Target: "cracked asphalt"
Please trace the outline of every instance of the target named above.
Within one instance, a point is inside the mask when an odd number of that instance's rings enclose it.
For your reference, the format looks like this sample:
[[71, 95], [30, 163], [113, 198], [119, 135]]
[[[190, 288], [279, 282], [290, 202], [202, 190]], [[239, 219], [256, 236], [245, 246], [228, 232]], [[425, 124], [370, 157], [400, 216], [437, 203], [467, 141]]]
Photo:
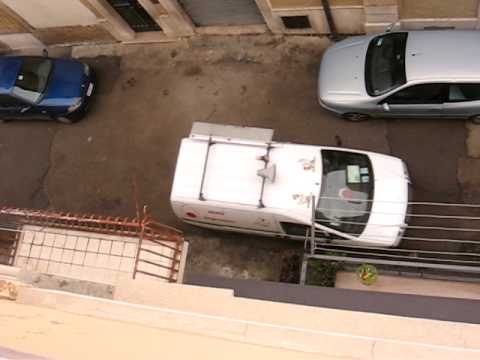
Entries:
[[442, 120], [375, 120], [363, 123], [348, 123], [328, 113], [318, 105], [316, 96], [317, 74], [322, 52], [328, 44], [328, 39], [315, 37], [296, 37], [245, 36], [199, 38], [166, 44], [91, 46], [77, 47], [72, 50], [72, 55], [90, 63], [97, 72], [98, 84], [91, 113], [84, 121], [71, 126], [53, 123], [27, 122], [2, 124], [0, 132], [0, 165], [4, 172], [0, 186], [1, 204], [25, 207], [42, 208], [120, 216], [135, 216], [133, 178], [138, 182], [140, 204], [146, 204], [157, 220], [182, 229], [191, 243], [187, 271], [233, 277], [278, 280], [283, 256], [301, 252], [303, 244], [281, 240], [228, 234], [194, 228], [177, 221], [170, 208], [169, 195], [180, 139], [189, 133], [192, 122], [197, 120], [240, 125], [274, 128], [276, 140], [314, 144], [337, 145], [393, 154], [407, 161], [415, 187], [415, 200], [480, 202], [478, 187], [480, 180], [480, 131], [462, 121]]

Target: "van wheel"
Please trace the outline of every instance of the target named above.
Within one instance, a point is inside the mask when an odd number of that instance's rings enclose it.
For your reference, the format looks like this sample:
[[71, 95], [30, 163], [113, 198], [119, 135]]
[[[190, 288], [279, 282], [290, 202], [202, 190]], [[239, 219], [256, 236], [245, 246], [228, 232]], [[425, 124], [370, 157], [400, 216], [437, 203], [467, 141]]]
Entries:
[[73, 121], [67, 117], [63, 116], [58, 116], [60, 117], [56, 117], [55, 120], [61, 123], [66, 124], [71, 124], [75, 121]]
[[476, 114], [478, 115], [475, 115], [469, 118], [469, 121], [474, 124], [476, 125], [480, 125], [480, 114]]
[[366, 121], [370, 119], [370, 116], [366, 114], [358, 113], [346, 113], [341, 116], [345, 119], [345, 120], [353, 122], [359, 122]]

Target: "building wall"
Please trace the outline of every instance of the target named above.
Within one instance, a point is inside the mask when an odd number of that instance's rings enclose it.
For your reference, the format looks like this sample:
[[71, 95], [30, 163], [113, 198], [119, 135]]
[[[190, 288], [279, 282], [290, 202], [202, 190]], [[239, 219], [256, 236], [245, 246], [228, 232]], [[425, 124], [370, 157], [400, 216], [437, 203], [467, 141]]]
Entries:
[[480, 3], [479, 0], [459, 0], [455, 1], [441, 0], [399, 0], [399, 17], [402, 28], [413, 30], [419, 30], [430, 27], [439, 27], [461, 29], [479, 29], [479, 7]]
[[10, 9], [5, 6], [0, 6], [0, 34], [18, 33], [25, 32], [26, 24], [22, 24], [21, 20], [15, 16]]
[[116, 41], [105, 26], [105, 20], [84, 0], [0, 0], [0, 42], [2, 49], [12, 49], [39, 48], [49, 45], [108, 42]]
[[448, 0], [399, 0], [400, 18], [412, 19], [419, 18], [476, 18], [478, 9], [478, 0], [454, 0], [456, 1]]
[[80, 26], [94, 25], [98, 22], [97, 17], [84, 5], [78, 0], [4, 0], [3, 2], [14, 11], [34, 28], [44, 28], [81, 25]]
[[[0, 0], [0, 48], [19, 48], [61, 44], [70, 44], [104, 42], [150, 42], [173, 41], [198, 34], [218, 35], [268, 32], [284, 35], [319, 35], [331, 33], [322, 0], [254, 0], [266, 24], [237, 24], [233, 26], [195, 26], [189, 13], [178, 0], [137, 0], [151, 19], [159, 25], [159, 31], [136, 32], [120, 14], [116, 12], [107, 0]], [[454, 2], [449, 0], [329, 0], [332, 15], [338, 34], [357, 34], [382, 32], [392, 23], [398, 22], [402, 29], [421, 29], [434, 26], [452, 27], [462, 29], [480, 29], [479, 0], [459, 0]]]

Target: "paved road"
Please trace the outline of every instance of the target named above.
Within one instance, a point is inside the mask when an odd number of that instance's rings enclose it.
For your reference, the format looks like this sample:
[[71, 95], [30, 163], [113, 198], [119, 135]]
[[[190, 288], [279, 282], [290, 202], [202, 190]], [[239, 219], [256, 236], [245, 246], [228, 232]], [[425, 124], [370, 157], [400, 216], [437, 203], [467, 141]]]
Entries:
[[479, 131], [468, 129], [463, 121], [377, 120], [357, 124], [344, 122], [320, 108], [316, 98], [317, 71], [322, 52], [328, 43], [325, 39], [305, 37], [282, 39], [263, 36], [237, 38], [227, 37], [198, 38], [173, 44], [90, 47], [74, 49], [73, 54], [88, 61], [97, 71], [99, 83], [91, 114], [83, 122], [70, 126], [41, 123], [7, 123], [0, 130], [0, 164], [3, 176], [0, 185], [1, 203], [10, 205], [127, 216], [134, 214], [133, 178], [137, 178], [140, 191], [140, 202], [147, 205], [158, 220], [183, 229], [192, 244], [187, 271], [268, 280], [278, 280], [282, 256], [301, 252], [302, 244], [271, 239], [236, 236], [192, 228], [179, 222], [172, 213], [168, 199], [180, 139], [188, 134], [194, 120], [274, 128], [276, 140], [315, 144], [336, 145], [388, 153], [404, 158], [409, 166], [416, 190], [416, 200], [480, 202], [480, 196], [476, 191], [480, 176], [476, 157]]

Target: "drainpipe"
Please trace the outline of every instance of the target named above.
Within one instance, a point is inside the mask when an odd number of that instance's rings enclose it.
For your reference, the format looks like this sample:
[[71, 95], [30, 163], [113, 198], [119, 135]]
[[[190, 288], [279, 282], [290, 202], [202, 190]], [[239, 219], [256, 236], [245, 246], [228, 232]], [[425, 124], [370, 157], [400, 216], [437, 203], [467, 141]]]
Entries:
[[339, 39], [338, 33], [335, 24], [332, 14], [329, 0], [322, 0], [322, 4], [325, 14], [326, 18], [330, 31], [330, 38], [334, 41], [338, 41]]

